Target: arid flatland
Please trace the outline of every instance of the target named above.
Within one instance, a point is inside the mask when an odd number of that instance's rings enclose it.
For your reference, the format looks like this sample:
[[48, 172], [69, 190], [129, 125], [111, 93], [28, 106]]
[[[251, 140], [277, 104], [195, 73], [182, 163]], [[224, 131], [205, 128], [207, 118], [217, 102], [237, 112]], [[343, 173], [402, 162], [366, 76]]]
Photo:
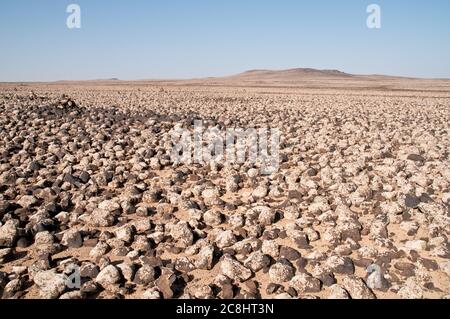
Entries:
[[[401, 298], [448, 298], [450, 294], [450, 158], [450, 81], [351, 76], [334, 71], [295, 71], [287, 72], [253, 71], [229, 78], [177, 81], [100, 81], [21, 84], [9, 83], [0, 84], [0, 293], [5, 298]], [[202, 120], [205, 126], [224, 128], [236, 127], [247, 128], [273, 127], [281, 130], [279, 171], [264, 176], [255, 163], [173, 164], [170, 157], [171, 146], [170, 131], [177, 125], [192, 131], [193, 120]], [[75, 268], [79, 272], [81, 285], [67, 286]]]

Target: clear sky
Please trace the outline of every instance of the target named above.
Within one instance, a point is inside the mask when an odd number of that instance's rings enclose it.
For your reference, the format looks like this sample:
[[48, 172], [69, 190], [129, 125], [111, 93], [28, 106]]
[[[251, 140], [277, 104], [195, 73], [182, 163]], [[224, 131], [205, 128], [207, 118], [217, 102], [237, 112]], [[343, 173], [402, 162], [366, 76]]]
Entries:
[[[40, 81], [111, 78], [130, 79], [161, 78], [184, 78], [228, 75], [251, 69], [279, 69], [299, 67], [334, 69], [357, 74], [382, 74], [427, 77], [450, 77], [450, 1], [446, 0], [270, 0], [21, 0], [0, 0], [0, 81]], [[373, 2], [381, 6], [382, 28], [378, 30], [366, 28], [367, 6]], [[68, 30], [66, 8], [71, 2], [81, 6], [81, 29]]]

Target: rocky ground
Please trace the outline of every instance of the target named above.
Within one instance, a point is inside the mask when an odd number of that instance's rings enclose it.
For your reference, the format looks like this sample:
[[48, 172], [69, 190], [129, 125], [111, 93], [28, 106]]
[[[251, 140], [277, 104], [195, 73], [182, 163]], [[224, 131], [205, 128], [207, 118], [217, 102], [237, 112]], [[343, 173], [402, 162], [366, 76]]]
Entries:
[[[448, 298], [450, 294], [450, 246], [448, 240], [450, 229], [450, 93], [370, 90], [315, 90], [288, 88], [264, 88], [138, 85], [11, 85], [0, 85], [0, 295], [4, 298], [419, 298]], [[177, 124], [190, 129], [195, 118], [220, 127], [277, 127], [282, 131], [280, 169], [272, 175], [261, 175], [258, 165], [173, 165], [170, 159], [170, 130]], [[81, 287], [67, 285], [75, 269], [79, 270]]]

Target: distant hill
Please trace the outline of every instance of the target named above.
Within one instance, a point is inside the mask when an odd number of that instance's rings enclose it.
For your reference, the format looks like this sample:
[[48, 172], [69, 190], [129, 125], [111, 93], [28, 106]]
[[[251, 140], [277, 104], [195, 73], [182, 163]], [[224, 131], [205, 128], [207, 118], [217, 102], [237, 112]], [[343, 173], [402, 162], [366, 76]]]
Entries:
[[93, 82], [118, 82], [122, 81], [118, 78], [106, 78], [104, 79], [100, 79], [82, 80], [62, 80], [54, 81], [54, 83], [71, 83], [88, 82], [86, 83]]
[[309, 68], [294, 68], [296, 69], [278, 70], [252, 70], [228, 77], [227, 78], [232, 80], [251, 81], [266, 81], [289, 82], [293, 82], [312, 79], [316, 78], [320, 79], [329, 78], [344, 78], [348, 79], [354, 77], [354, 75], [343, 72], [336, 70], [321, 70]]
[[171, 83], [183, 83], [193, 85], [221, 85], [241, 87], [251, 86], [254, 87], [291, 87], [321, 89], [350, 89], [392, 90], [412, 90], [419, 91], [424, 89], [429, 90], [446, 92], [450, 85], [450, 79], [426, 79], [374, 74], [370, 75], [363, 75], [351, 74], [336, 70], [324, 70], [309, 68], [293, 68], [295, 69], [277, 70], [260, 69], [247, 71], [238, 74], [224, 77], [207, 78], [178, 81], [174, 81]]
[[450, 92], [450, 79], [435, 79], [413, 78], [398, 76], [371, 74], [373, 75], [363, 75], [351, 74], [336, 70], [324, 70], [309, 68], [294, 68], [283, 70], [273, 70], [263, 69], [251, 70], [241, 73], [229, 76], [185, 79], [155, 79], [129, 80], [125, 81], [115, 78], [81, 81], [59, 81], [49, 83], [69, 85], [104, 85], [108, 86], [135, 85], [156, 85], [161, 87], [168, 86], [219, 86], [238, 87], [242, 88], [249, 87], [262, 87], [322, 89], [371, 90], [384, 91], [389, 90], [396, 91], [400, 90], [405, 91], [430, 91], [446, 93]]

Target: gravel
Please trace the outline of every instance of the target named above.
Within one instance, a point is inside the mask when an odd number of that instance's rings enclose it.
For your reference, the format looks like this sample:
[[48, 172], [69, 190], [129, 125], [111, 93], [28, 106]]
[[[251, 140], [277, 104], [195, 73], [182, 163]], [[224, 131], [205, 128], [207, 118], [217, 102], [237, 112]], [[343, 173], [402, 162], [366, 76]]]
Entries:
[[0, 227], [0, 247], [13, 247], [14, 243], [17, 238], [18, 232], [16, 224], [17, 223], [13, 220], [9, 220], [5, 222], [5, 224]]
[[[339, 299], [408, 298], [444, 298], [450, 294], [450, 245], [448, 239], [450, 224], [450, 120], [449, 93], [434, 90], [394, 91], [301, 89], [290, 87], [248, 87], [167, 86], [162, 91], [156, 83], [141, 87], [129, 85], [2, 85], [0, 91], [0, 287], [3, 298], [56, 298], [69, 299], [92, 298], [321, 298]], [[232, 164], [220, 161], [204, 165], [196, 163], [175, 163], [170, 159], [172, 129], [177, 126], [193, 131], [193, 120], [202, 120], [205, 127], [230, 128], [276, 127], [281, 129], [279, 171], [265, 176], [262, 164], [248, 161]], [[67, 264], [79, 265], [81, 288], [66, 288], [64, 268]], [[36, 95], [30, 99], [31, 86]]]
[[96, 283], [103, 287], [103, 288], [107, 289], [117, 284], [121, 281], [121, 275], [118, 269], [113, 265], [109, 265], [107, 266], [101, 270], [95, 279]]
[[235, 281], [245, 281], [249, 279], [252, 275], [252, 271], [249, 269], [243, 266], [241, 263], [234, 259], [230, 256], [226, 255], [223, 259], [220, 264], [220, 269], [222, 274], [226, 276]]
[[58, 298], [64, 292], [66, 288], [66, 282], [67, 278], [64, 275], [56, 273], [54, 270], [52, 270], [39, 272], [35, 274], [33, 280], [36, 285], [39, 289], [41, 297], [45, 299], [54, 299]]

